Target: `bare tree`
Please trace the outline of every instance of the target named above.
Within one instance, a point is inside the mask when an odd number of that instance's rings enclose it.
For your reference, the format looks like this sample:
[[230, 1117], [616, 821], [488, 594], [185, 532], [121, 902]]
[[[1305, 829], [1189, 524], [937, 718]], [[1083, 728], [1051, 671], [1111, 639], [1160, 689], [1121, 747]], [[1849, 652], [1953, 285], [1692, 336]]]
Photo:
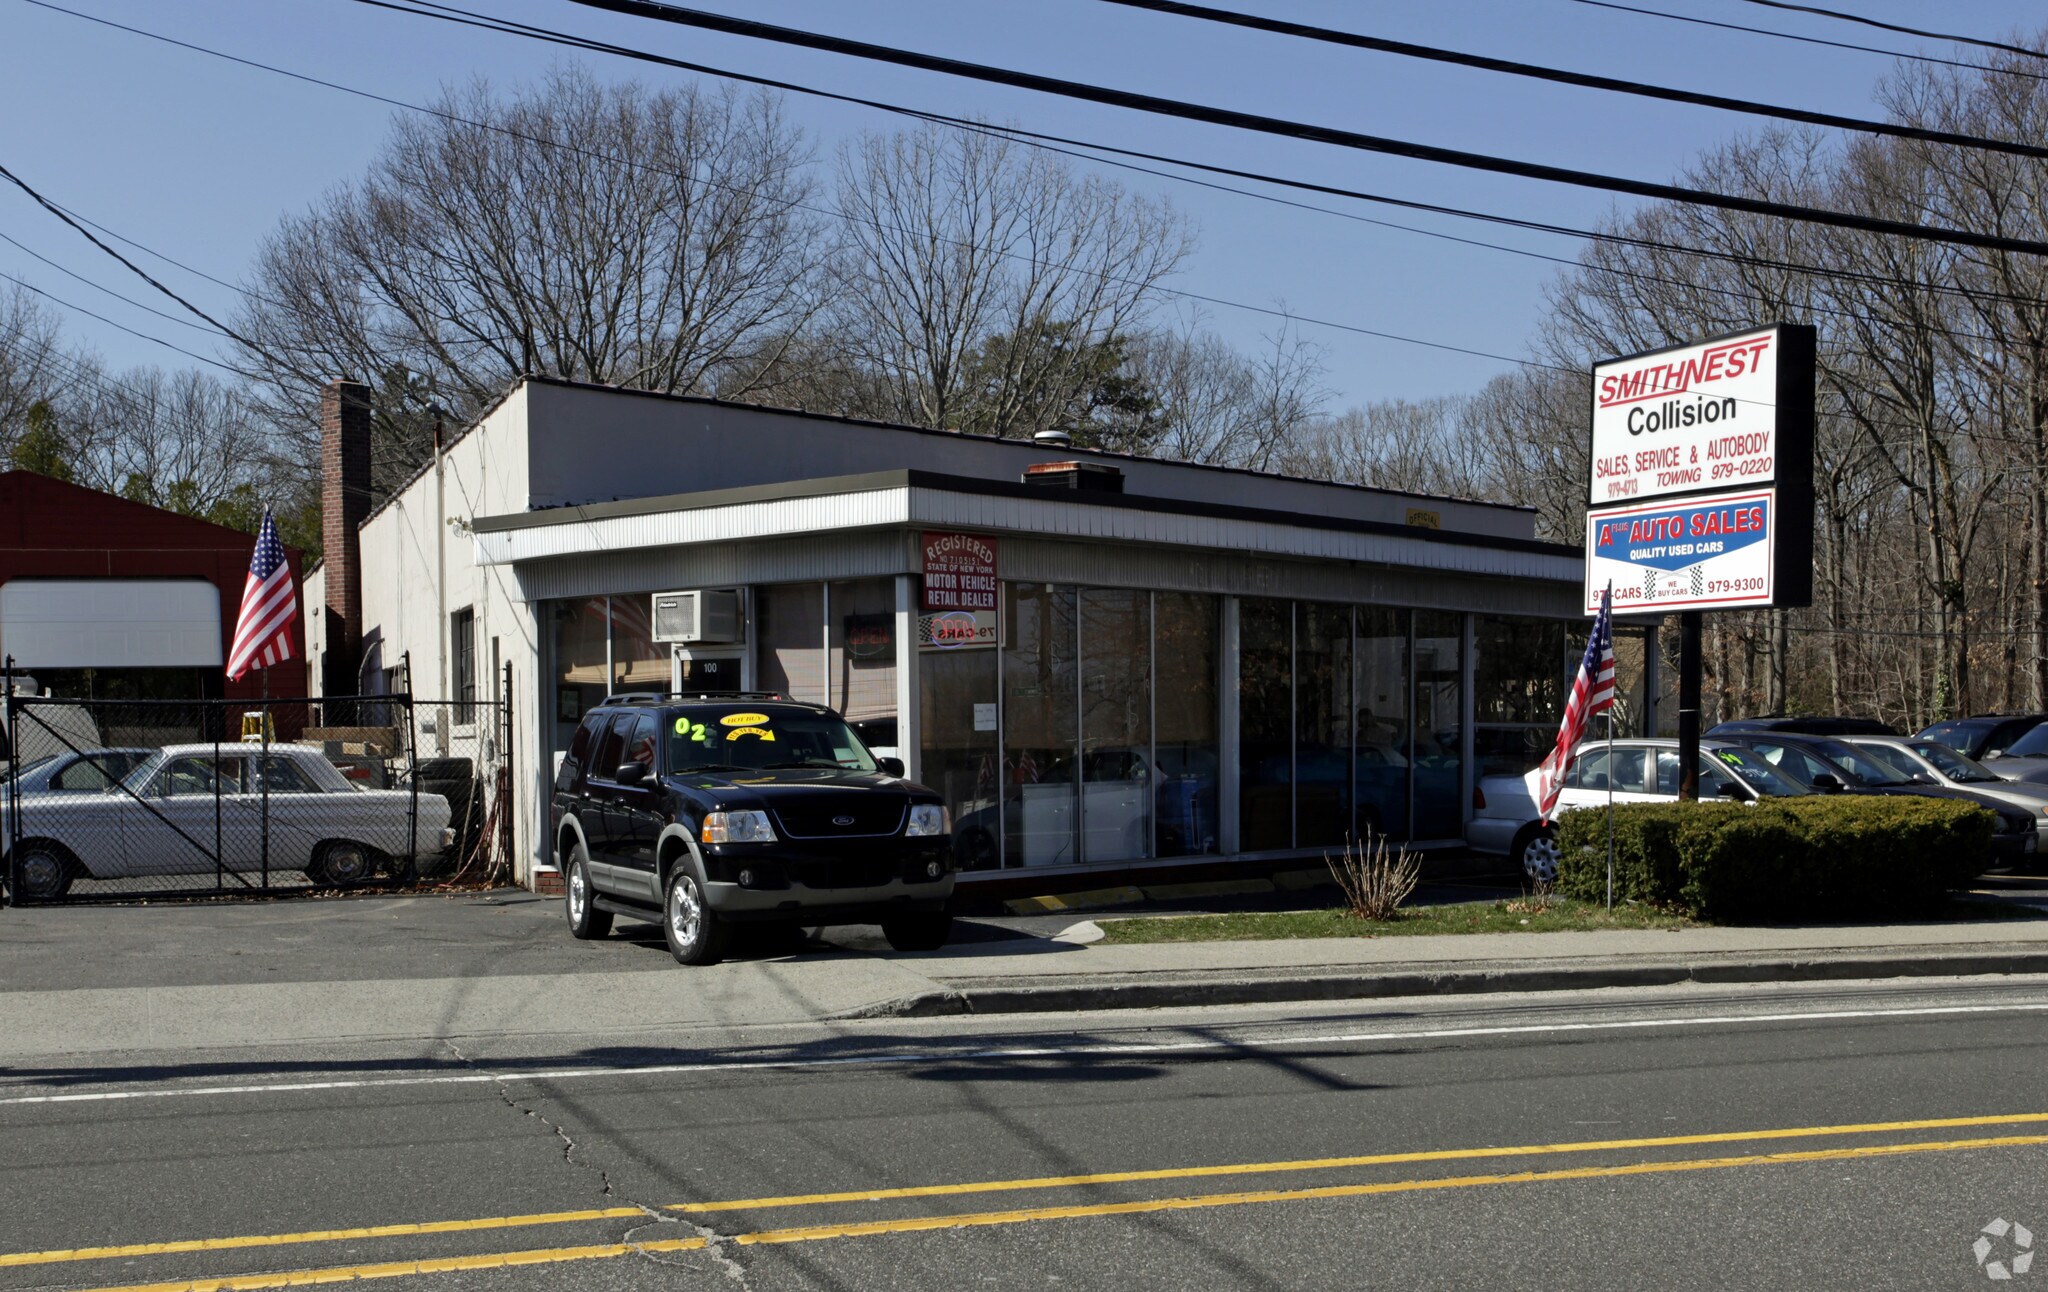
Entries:
[[686, 88], [656, 92], [634, 85], [606, 86], [572, 68], [506, 99], [482, 81], [442, 94], [431, 117], [402, 117], [368, 174], [278, 227], [259, 252], [240, 329], [261, 348], [246, 357], [271, 415], [311, 440], [316, 389], [335, 376], [353, 376], [379, 387], [379, 475], [387, 485], [430, 451], [428, 403], [473, 414], [521, 374], [535, 373], [664, 391], [745, 391], [745, 381], [776, 371], [772, 351], [793, 343], [816, 308], [817, 220], [802, 208], [812, 195], [807, 146], [771, 96]]
[[1158, 283], [1174, 271], [1193, 247], [1190, 229], [1172, 209], [995, 134], [930, 127], [891, 136], [868, 135], [841, 151], [838, 205], [844, 228], [833, 276], [833, 323], [854, 364], [874, 376], [888, 402], [871, 413], [918, 425], [1026, 436], [1068, 416], [1102, 365], [1102, 347], [1124, 345], [1147, 319]]

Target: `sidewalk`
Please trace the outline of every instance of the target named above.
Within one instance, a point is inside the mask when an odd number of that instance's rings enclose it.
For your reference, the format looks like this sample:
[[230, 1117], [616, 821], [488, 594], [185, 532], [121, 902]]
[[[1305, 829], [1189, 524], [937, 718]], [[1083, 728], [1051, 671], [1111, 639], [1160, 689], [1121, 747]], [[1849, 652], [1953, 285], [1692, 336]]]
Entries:
[[556, 1034], [668, 1036], [700, 1030], [839, 1019], [1304, 1001], [1464, 992], [1994, 973], [2048, 973], [2048, 919], [1936, 924], [1460, 935], [1111, 946], [1087, 944], [1091, 923], [1081, 915], [963, 919], [956, 942], [938, 953], [894, 955], [872, 929], [835, 929], [791, 955], [761, 943], [709, 969], [675, 967], [654, 927], [624, 923], [604, 942], [577, 943], [565, 934], [557, 901], [516, 891], [468, 897], [373, 898], [246, 905], [79, 908], [0, 912], [0, 1063], [36, 1055]]

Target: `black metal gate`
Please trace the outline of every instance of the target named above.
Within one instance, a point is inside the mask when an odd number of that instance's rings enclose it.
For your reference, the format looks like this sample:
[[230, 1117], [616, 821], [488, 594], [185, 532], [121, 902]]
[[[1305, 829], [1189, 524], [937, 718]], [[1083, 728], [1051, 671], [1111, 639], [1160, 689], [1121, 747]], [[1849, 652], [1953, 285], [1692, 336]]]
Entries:
[[499, 880], [510, 869], [510, 668], [497, 698], [431, 702], [408, 694], [260, 700], [101, 700], [26, 694], [7, 668], [0, 834], [8, 899], [17, 904], [172, 896], [208, 897]]

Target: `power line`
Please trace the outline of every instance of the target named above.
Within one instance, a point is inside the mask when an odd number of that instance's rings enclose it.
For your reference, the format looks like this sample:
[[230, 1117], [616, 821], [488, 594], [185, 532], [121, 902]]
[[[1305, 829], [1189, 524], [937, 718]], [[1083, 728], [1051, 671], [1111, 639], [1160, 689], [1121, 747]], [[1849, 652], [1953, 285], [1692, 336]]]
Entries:
[[[446, 21], [763, 87], [850, 104], [986, 135], [998, 135], [1046, 152], [1307, 211], [1564, 264], [1578, 264], [1594, 273], [1668, 281], [1609, 266], [1599, 266], [1369, 217], [1140, 165], [1119, 158], [1137, 159], [1286, 188], [1582, 240], [1677, 252], [1684, 255], [1811, 276], [1902, 287], [1975, 300], [2035, 304], [2030, 300], [1972, 288], [1933, 283], [1916, 284], [1868, 271], [1839, 269], [1530, 220], [1276, 176], [1035, 131], [1012, 125], [999, 126], [687, 61], [508, 20], [486, 17], [427, 0], [417, 2], [449, 13]], [[379, 103], [622, 165], [667, 174], [672, 173], [629, 157], [617, 157], [238, 56], [39, 0], [24, 2], [177, 47]], [[180, 263], [96, 224], [104, 232], [173, 264]], [[1991, 341], [1975, 334], [1950, 332], [1955, 336]], [[845, 218], [842, 212], [824, 211], [833, 218]], [[732, 188], [707, 178], [707, 185]]]
[[[598, 159], [692, 179], [696, 178], [594, 150], [579, 148], [453, 114], [274, 67], [173, 39], [80, 13], [40, 0], [26, 0], [32, 4], [158, 39], [198, 52], [212, 54], [229, 60], [343, 92], [478, 128], [491, 129], [538, 144], [561, 148]], [[1272, 307], [1257, 305], [1155, 284], [1151, 287], [1162, 294], [1196, 302], [1244, 311], [1284, 320], [1513, 364], [1573, 372], [1577, 371], [1535, 360], [1418, 338], [1367, 327], [1304, 315]], [[876, 221], [860, 221], [841, 212], [795, 201], [792, 207], [828, 217], [870, 224], [878, 228], [889, 227]], [[700, 181], [712, 187], [747, 192], [714, 180]], [[884, 109], [922, 117], [928, 114], [876, 104]], [[1106, 281], [1127, 283], [1131, 281], [1107, 273], [1097, 273]], [[583, 46], [581, 39], [571, 37], [555, 42]], [[403, 9], [421, 17], [438, 17], [442, 15]], [[982, 129], [985, 133], [1000, 133], [971, 123], [961, 122], [965, 126]], [[712, 75], [728, 75], [713, 69], [692, 68], [687, 70], [705, 70]], [[488, 27], [512, 35], [523, 35], [528, 33]], [[463, 25], [484, 26], [483, 22], [469, 21]], [[734, 75], [733, 79], [755, 79]], [[251, 346], [259, 355], [266, 352]], [[1015, 253], [1003, 253], [1015, 259]]]
[[72, 229], [154, 288], [229, 338], [239, 343], [254, 353], [278, 362], [265, 348], [245, 338], [178, 294], [106, 243], [6, 167], [0, 163], [0, 177], [10, 182]]
[[1775, 9], [1809, 14], [1892, 32], [1976, 46], [2038, 59], [2047, 58], [2042, 52], [2019, 45], [1969, 36], [1938, 32], [1891, 23], [1857, 14], [1779, 0], [1744, 0], [1748, 3]]
[[[641, 0], [572, 0], [585, 7], [1028, 90], [1164, 116], [1375, 153], [1660, 200], [1689, 203], [1851, 229], [2030, 255], [2048, 255], [2048, 242], [1884, 219], [1523, 161], [1214, 107], [958, 60]], [[423, 13], [385, 0], [355, 0], [359, 3], [405, 12]]]
[[1276, 19], [1175, 0], [1103, 0], [1106, 3], [1353, 48], [1573, 86], [1850, 131], [2048, 159], [2048, 147], [2023, 142], [1932, 129], [1790, 107], [1500, 59]]
[[103, 315], [72, 303], [13, 275], [0, 271], [0, 277], [67, 309], [102, 322], [132, 336], [154, 343], [198, 361], [237, 375], [243, 375], [240, 371], [216, 360], [125, 325]]
[[1579, 4], [1679, 22], [1764, 36], [1778, 39], [1992, 74], [2006, 75], [2035, 80], [2048, 80], [2048, 74], [2029, 72], [2018, 68], [1994, 66], [1925, 54], [1861, 45], [1771, 29], [1744, 25], [1619, 3], [1614, 0], [1572, 0]]
[[151, 307], [102, 285], [33, 250], [7, 234], [0, 232], [0, 239], [47, 266], [83, 284], [143, 311], [169, 321], [214, 335], [225, 335], [202, 324]]
[[[491, 18], [431, 0], [411, 0], [417, 6], [446, 12], [446, 21], [632, 59], [809, 96], [850, 103], [983, 134], [1000, 134], [1041, 150], [1292, 207], [1533, 257], [1579, 263], [1591, 272], [1671, 282], [1607, 266], [1590, 265], [1370, 218], [1118, 161], [1116, 157], [1135, 158], [1289, 188], [1587, 240], [1672, 251], [1691, 256], [1807, 275], [1924, 291], [1982, 301], [2036, 306], [2034, 299], [1939, 283], [1916, 283], [1867, 271], [1832, 269], [1790, 261], [1539, 222], [1348, 189], [1059, 136], [1012, 126], [992, 125], [691, 62], [507, 20]], [[1987, 341], [1993, 338], [1945, 330], [1946, 335]], [[419, 12], [418, 16], [443, 18], [444, 14]], [[1811, 307], [1839, 315], [1845, 311]], [[496, 130], [490, 123], [468, 123]]]

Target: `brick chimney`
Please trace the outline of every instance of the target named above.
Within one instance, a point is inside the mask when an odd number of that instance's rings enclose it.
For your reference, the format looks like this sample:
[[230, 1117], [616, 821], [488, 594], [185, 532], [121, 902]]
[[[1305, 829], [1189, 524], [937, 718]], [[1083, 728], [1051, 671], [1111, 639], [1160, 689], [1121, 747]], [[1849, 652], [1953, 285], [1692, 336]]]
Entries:
[[322, 528], [325, 596], [326, 656], [322, 669], [324, 695], [355, 695], [364, 688], [356, 674], [362, 641], [362, 587], [358, 530], [371, 505], [371, 391], [365, 384], [338, 379], [324, 386], [321, 395]]

